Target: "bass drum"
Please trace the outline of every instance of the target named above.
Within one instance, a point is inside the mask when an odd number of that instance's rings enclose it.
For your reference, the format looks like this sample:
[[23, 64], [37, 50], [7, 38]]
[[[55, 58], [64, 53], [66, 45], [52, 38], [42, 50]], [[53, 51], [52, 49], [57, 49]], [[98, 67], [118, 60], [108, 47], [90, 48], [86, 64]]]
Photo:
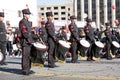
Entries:
[[118, 42], [114, 41], [112, 41], [111, 49], [111, 53], [110, 53], [113, 58], [114, 58], [117, 52], [120, 47], [120, 44]]
[[4, 60], [4, 56], [3, 55], [0, 50], [0, 63]]
[[55, 55], [57, 60], [65, 61], [65, 56], [66, 52], [68, 52], [70, 47], [70, 43], [63, 40], [59, 40], [58, 44], [57, 45], [57, 50], [56, 55]]
[[93, 44], [92, 48], [92, 52], [94, 52], [93, 55], [93, 60], [99, 60], [100, 56], [100, 51], [104, 48], [104, 44], [102, 42], [98, 41], [97, 41]]
[[80, 44], [79, 48], [80, 52], [80, 59], [82, 60], [86, 60], [87, 58], [87, 53], [90, 46], [90, 44], [87, 40], [83, 39], [81, 41], [80, 39]]
[[30, 54], [31, 58], [32, 66], [37, 66], [41, 64], [41, 66], [44, 64], [46, 56], [45, 52], [46, 52], [48, 48], [43, 42], [43, 44], [39, 42], [34, 42], [36, 43], [33, 43], [31, 50], [31, 56]]

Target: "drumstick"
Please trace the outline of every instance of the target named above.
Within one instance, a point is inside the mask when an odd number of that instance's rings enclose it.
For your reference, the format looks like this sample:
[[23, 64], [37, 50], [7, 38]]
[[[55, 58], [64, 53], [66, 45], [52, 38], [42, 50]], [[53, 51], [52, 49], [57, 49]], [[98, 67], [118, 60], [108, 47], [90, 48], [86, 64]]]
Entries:
[[63, 40], [67, 42], [65, 43], [69, 43], [70, 46], [72, 44], [69, 42], [63, 37]]
[[39, 40], [42, 44], [45, 44], [42, 39], [37, 35], [39, 34], [36, 34]]

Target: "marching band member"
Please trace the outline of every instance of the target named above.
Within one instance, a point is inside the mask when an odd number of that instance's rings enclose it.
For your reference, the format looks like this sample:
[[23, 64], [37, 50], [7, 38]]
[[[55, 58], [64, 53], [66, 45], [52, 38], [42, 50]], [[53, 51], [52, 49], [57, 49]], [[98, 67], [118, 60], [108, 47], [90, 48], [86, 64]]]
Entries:
[[[56, 56], [56, 60], [61, 63], [65, 63], [65, 56], [66, 52], [65, 50], [64, 52], [65, 48], [59, 48], [60, 46], [60, 44], [57, 44], [57, 51]], [[67, 44], [67, 38], [66, 31], [65, 33], [66, 27], [64, 26], [61, 27], [63, 28], [60, 28], [58, 33], [57, 36], [58, 39], [66, 42]], [[65, 45], [65, 44], [64, 43], [64, 45]], [[64, 50], [63, 51], [63, 49], [64, 49]]]
[[[116, 31], [116, 36], [118, 40], [119, 45], [120, 43], [120, 24], [119, 24]], [[119, 57], [120, 57], [120, 48], [119, 48], [117, 53], [116, 56]]]
[[57, 41], [57, 37], [56, 37], [54, 25], [52, 22], [53, 18], [53, 16], [52, 12], [46, 12], [47, 20], [48, 20], [45, 25], [46, 30], [48, 35], [48, 67], [51, 68], [57, 67], [55, 64], [55, 58], [54, 60], [55, 55], [54, 57], [55, 53], [55, 45]]
[[90, 61], [94, 59], [92, 59], [93, 55], [92, 50], [92, 45], [94, 42], [94, 28], [90, 25], [92, 24], [92, 20], [90, 19], [85, 20], [87, 21], [87, 23], [85, 27], [84, 26], [84, 31], [86, 35], [86, 39], [91, 45], [89, 49], [88, 48], [87, 57], [88, 57], [87, 60]]
[[106, 42], [105, 47], [106, 53], [106, 57], [109, 61], [110, 60], [112, 59], [112, 55], [111, 57], [110, 53], [112, 41], [112, 34], [110, 30], [110, 24], [109, 23], [105, 23], [106, 29], [104, 32], [106, 39], [105, 44]]
[[34, 72], [32, 71], [30, 71], [31, 65], [30, 55], [31, 51], [31, 45], [32, 41], [31, 30], [31, 26], [33, 26], [29, 23], [32, 23], [28, 20], [30, 17], [31, 11], [30, 13], [29, 9], [23, 9], [22, 11], [23, 15], [23, 19], [19, 22], [19, 28], [21, 32], [21, 39], [22, 53], [22, 71], [23, 75], [28, 75]]
[[76, 63], [78, 59], [78, 44], [80, 43], [78, 43], [80, 40], [77, 26], [75, 23], [75, 21], [76, 17], [73, 15], [74, 16], [70, 16], [71, 23], [68, 25], [70, 26], [68, 26], [71, 33], [70, 40], [69, 41], [71, 42], [71, 46], [70, 51], [72, 55], [72, 60], [71, 61], [72, 63]]
[[41, 36], [41, 38], [46, 45], [47, 45], [47, 39], [48, 35], [45, 27], [45, 21], [42, 21], [41, 23], [41, 27], [39, 31], [39, 32]]
[[[38, 39], [38, 43], [39, 42], [42, 44], [47, 45], [47, 33], [45, 27], [45, 22], [43, 20], [41, 23], [41, 28], [39, 29], [39, 33], [37, 35]], [[42, 51], [43, 50], [37, 50], [37, 55], [36, 60], [38, 64], [39, 62], [39, 66], [42, 67], [44, 66], [44, 64], [47, 52], [46, 50]]]
[[4, 17], [4, 12], [0, 12], [0, 48], [2, 55], [3, 53], [3, 58], [1, 62], [0, 60], [0, 65], [5, 65], [6, 63], [5, 64], [6, 54], [6, 46], [7, 42], [6, 37], [6, 33], [5, 24], [3, 23]]

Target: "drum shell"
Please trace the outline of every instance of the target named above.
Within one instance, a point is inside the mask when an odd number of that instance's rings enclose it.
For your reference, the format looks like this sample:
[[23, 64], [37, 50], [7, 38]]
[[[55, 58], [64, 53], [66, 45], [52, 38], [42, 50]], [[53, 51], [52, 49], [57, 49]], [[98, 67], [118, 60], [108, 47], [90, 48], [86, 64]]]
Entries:
[[66, 47], [60, 43], [57, 44], [57, 48], [56, 52], [57, 50], [56, 56], [58, 59], [64, 61], [65, 59], [65, 55], [68, 50], [69, 52], [69, 48]]
[[[100, 57], [100, 52], [104, 47], [105, 46], [101, 47], [96, 45], [96, 44], [95, 42], [92, 46], [92, 51], [94, 52], [93, 55], [93, 56], [97, 58]], [[101, 41], [100, 43], [102, 44]], [[99, 42], [99, 41], [98, 40], [98, 42]]]
[[115, 55], [117, 52], [119, 48], [115, 46], [112, 44], [111, 45], [111, 50], [113, 55]]
[[[85, 43], [82, 44], [80, 41], [79, 47], [78, 45], [80, 51], [80, 55], [83, 57], [85, 57], [87, 54], [87, 50], [88, 52], [89, 47], [85, 47], [83, 44]], [[89, 43], [89, 42], [85, 40], [85, 41]]]

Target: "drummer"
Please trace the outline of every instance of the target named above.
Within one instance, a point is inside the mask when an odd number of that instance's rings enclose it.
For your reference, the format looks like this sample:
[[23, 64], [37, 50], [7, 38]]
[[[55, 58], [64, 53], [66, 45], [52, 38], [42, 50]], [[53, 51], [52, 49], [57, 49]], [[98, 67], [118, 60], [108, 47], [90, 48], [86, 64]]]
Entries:
[[77, 63], [78, 57], [78, 45], [80, 40], [78, 30], [78, 28], [75, 22], [76, 18], [74, 15], [72, 16], [70, 16], [71, 23], [70, 23], [68, 27], [69, 27], [70, 33], [71, 31], [70, 40], [69, 41], [71, 42], [71, 46], [70, 51], [72, 55], [72, 59], [71, 62], [73, 63]]
[[[61, 63], [65, 63], [65, 56], [66, 52], [63, 52], [65, 51], [60, 48], [59, 47], [58, 49], [59, 45], [60, 44], [57, 44], [58, 47], [57, 48], [56, 59], [57, 61]], [[59, 29], [58, 35], [57, 33], [57, 38], [60, 40], [62, 40], [66, 42], [67, 42], [67, 38], [66, 31], [65, 33], [66, 28], [67, 27], [63, 26]], [[64, 45], [65, 45], [65, 44], [64, 43]], [[58, 50], [59, 49], [61, 50]]]
[[48, 38], [47, 32], [45, 26], [45, 21], [41, 21], [41, 28], [39, 30], [39, 34], [44, 43], [47, 45], [47, 36]]
[[21, 37], [22, 54], [22, 72], [24, 75], [28, 75], [33, 73], [34, 72], [30, 70], [31, 66], [30, 63], [31, 65], [30, 55], [31, 51], [30, 53], [31, 49], [31, 46], [33, 42], [31, 35], [31, 26], [33, 26], [29, 24], [31, 23], [29, 20], [31, 12], [30, 12], [28, 8], [27, 9], [23, 9], [22, 11], [23, 15], [23, 19], [19, 22], [19, 28], [22, 36]]
[[[3, 59], [0, 61], [0, 65], [6, 65], [5, 61], [6, 57], [6, 41], [7, 43], [6, 36], [6, 32], [5, 25], [3, 21], [4, 17], [4, 12], [2, 12], [4, 11], [0, 12], [0, 51], [1, 51], [3, 55]], [[1, 54], [0, 56], [1, 58]]]
[[[39, 33], [37, 33], [38, 39], [38, 41], [42, 44], [47, 46], [47, 33], [45, 27], [45, 22], [43, 20], [41, 23], [41, 28], [39, 29]], [[36, 60], [39, 65], [37, 66], [43, 67], [44, 65], [45, 60], [46, 56], [46, 54], [48, 54], [46, 50], [42, 51], [41, 50], [37, 50], [37, 55]]]
[[45, 25], [46, 30], [48, 35], [48, 48], [49, 46], [48, 51], [48, 67], [51, 68], [57, 67], [55, 64], [55, 55], [54, 57], [55, 53], [55, 46], [57, 41], [58, 43], [57, 38], [55, 32], [54, 23], [53, 25], [52, 19], [53, 21], [53, 16], [52, 12], [46, 12], [47, 20], [48, 20]]
[[90, 25], [92, 24], [92, 20], [90, 19], [85, 20], [87, 21], [87, 23], [85, 27], [84, 26], [84, 31], [86, 36], [86, 40], [91, 44], [91, 46], [88, 51], [87, 54], [87, 60], [90, 61], [94, 59], [92, 59], [93, 57], [92, 49], [92, 45], [94, 42], [94, 28]]
[[110, 24], [109, 23], [105, 23], [106, 29], [104, 32], [106, 38], [104, 39], [106, 39], [105, 42], [106, 44], [105, 45], [106, 57], [109, 61], [110, 59], [111, 61], [112, 57], [110, 54], [112, 52], [110, 52], [112, 40], [112, 34], [110, 30]]

